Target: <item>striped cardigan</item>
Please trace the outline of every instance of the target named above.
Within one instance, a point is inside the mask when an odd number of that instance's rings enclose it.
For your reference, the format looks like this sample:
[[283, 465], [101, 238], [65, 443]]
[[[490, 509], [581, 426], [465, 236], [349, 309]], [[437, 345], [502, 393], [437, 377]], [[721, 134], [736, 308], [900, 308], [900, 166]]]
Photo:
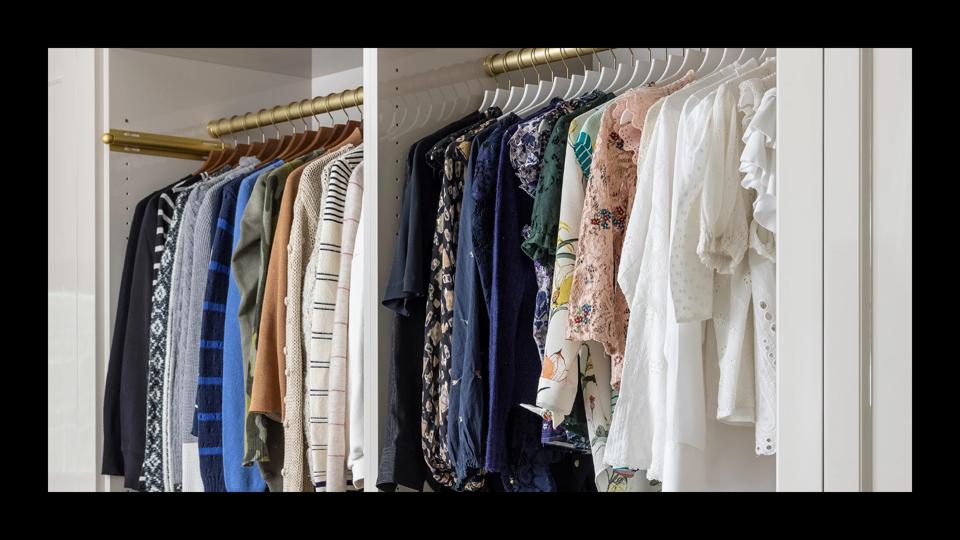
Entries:
[[312, 252], [324, 189], [323, 172], [326, 165], [352, 148], [352, 144], [324, 155], [307, 164], [302, 171], [299, 184], [295, 193], [293, 215], [289, 237], [287, 261], [285, 309], [285, 328], [283, 348], [286, 352], [284, 409], [288, 411], [284, 424], [284, 491], [301, 492], [304, 488], [305, 468], [304, 459], [305, 451], [303, 421], [304, 392], [303, 361], [303, 335], [301, 331], [301, 314], [300, 303], [306, 258]]
[[331, 399], [331, 393], [343, 398], [345, 384], [340, 380], [346, 376], [340, 372], [344, 367], [343, 362], [338, 362], [338, 371], [332, 371], [333, 335], [341, 265], [341, 243], [343, 236], [343, 220], [350, 172], [363, 160], [363, 150], [361, 145], [328, 165], [330, 177], [325, 193], [318, 235], [315, 277], [312, 299], [310, 354], [307, 376], [307, 391], [309, 461], [311, 476], [315, 488], [323, 489], [327, 488], [328, 474], [334, 489], [342, 489], [344, 483], [342, 466], [336, 470], [328, 469], [328, 463], [345, 459], [342, 437], [331, 439], [330, 435], [342, 434], [343, 416], [342, 399]]
[[[355, 383], [362, 372], [362, 365], [357, 365], [359, 358], [349, 357], [348, 352], [350, 332], [349, 323], [352, 314], [350, 310], [353, 278], [352, 270], [363, 195], [363, 174], [361, 161], [354, 169], [349, 178], [343, 217], [339, 279], [337, 290], [330, 360], [330, 386], [328, 435], [327, 472], [327, 491], [345, 491], [346, 485], [345, 470], [349, 467], [356, 473], [351, 476], [354, 488], [362, 487], [362, 462], [357, 462], [357, 444], [361, 446], [359, 452], [362, 457], [362, 441], [355, 436], [362, 433], [362, 403], [357, 403], [358, 394]], [[348, 433], [351, 444], [347, 445]], [[362, 397], [362, 386], [358, 396]], [[354, 293], [360, 293], [359, 287]], [[350, 460], [344, 458], [349, 454]]]

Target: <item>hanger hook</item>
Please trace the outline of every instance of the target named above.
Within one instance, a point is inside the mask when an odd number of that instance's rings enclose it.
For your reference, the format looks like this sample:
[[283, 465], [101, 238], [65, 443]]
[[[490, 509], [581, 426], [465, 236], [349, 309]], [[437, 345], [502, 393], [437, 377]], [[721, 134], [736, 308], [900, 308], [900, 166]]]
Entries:
[[647, 48], [648, 52], [648, 59], [651, 63], [653, 59], [652, 56], [652, 50], [651, 48]]
[[315, 98], [311, 100], [307, 100], [310, 102], [310, 106], [309, 110], [310, 114], [317, 123], [318, 128], [318, 130], [321, 124], [319, 119], [316, 115], [314, 108], [314, 102], [316, 98]]
[[552, 68], [550, 56], [550, 48], [544, 48], [544, 53], [545, 63], [550, 71], [551, 75], [551, 79], [556, 78], [555, 72]]
[[581, 55], [580, 48], [575, 48], [578, 60], [580, 61], [584, 70], [584, 74], [587, 70], [587, 68], [583, 60]]
[[566, 49], [560, 47], [560, 58], [563, 65], [565, 69], [565, 78], [570, 79], [570, 74], [569, 67], [566, 61]]
[[296, 135], [296, 127], [291, 120], [290, 114], [290, 110], [295, 102], [291, 102], [285, 107], [283, 107], [283, 111], [285, 115], [287, 122], [291, 125], [293, 130], [293, 134]]
[[256, 126], [259, 131], [260, 131], [261, 135], [261, 142], [265, 144], [265, 134], [263, 130], [262, 129], [261, 124], [259, 120], [260, 114], [265, 109], [262, 109], [257, 112], [255, 116]]
[[615, 54], [614, 49], [615, 48], [610, 48], [609, 51], [612, 56], [614, 60], [614, 68], [619, 62], [619, 61]]
[[361, 106], [360, 105], [358, 98], [357, 99], [358, 90], [353, 90], [352, 92], [352, 96], [354, 101], [354, 105], [358, 110], [360, 117], [360, 121], [362, 124], [363, 120], [363, 110]]
[[522, 49], [516, 53], [517, 62], [518, 64], [520, 73], [522, 77], [522, 85], [526, 85], [527, 83], [524, 71], [522, 53]]
[[350, 120], [348, 112], [344, 106], [343, 103], [344, 96], [345, 92], [342, 92], [338, 94], [338, 107], [345, 115], [347, 121], [349, 121]]
[[275, 116], [275, 112], [276, 108], [281, 106], [275, 106], [269, 110], [271, 117], [271, 123], [274, 127], [276, 132], [276, 136], [278, 139], [282, 136], [277, 125], [276, 117]]
[[538, 84], [542, 77], [537, 67], [534, 56], [535, 48], [531, 48], [529, 51], [530, 61], [531, 67], [533, 67], [537, 76]]
[[[237, 136], [237, 132], [233, 132], [233, 138], [234, 146], [235, 148], [238, 144]], [[230, 121], [231, 127], [232, 129], [233, 119], [238, 117], [240, 116], [235, 115], [230, 117]]]
[[512, 79], [510, 76], [510, 72], [507, 68], [506, 61], [506, 54], [503, 54], [500, 58], [502, 72], [507, 76], [508, 80], [508, 84], [506, 88], [507, 90], [512, 84]]
[[329, 102], [333, 94], [329, 94], [323, 97], [324, 108], [325, 108], [327, 113], [331, 120], [332, 125], [336, 125], [336, 121], [332, 114], [331, 109]]
[[631, 62], [634, 63], [636, 62], [635, 57], [634, 50], [633, 52], [632, 48], [628, 48], [629, 53], [630, 51], [631, 58]]
[[304, 132], [310, 131], [309, 130], [309, 126], [305, 120], [304, 121], [304, 116], [302, 110], [303, 101], [297, 102], [298, 113], [297, 111], [297, 113], [300, 119], [304, 126]]
[[247, 119], [250, 113], [248, 112], [243, 115], [243, 124], [244, 130], [247, 134], [247, 140], [246, 144], [249, 145], [251, 144], [251, 137], [249, 131], [250, 130], [246, 128], [247, 124]]

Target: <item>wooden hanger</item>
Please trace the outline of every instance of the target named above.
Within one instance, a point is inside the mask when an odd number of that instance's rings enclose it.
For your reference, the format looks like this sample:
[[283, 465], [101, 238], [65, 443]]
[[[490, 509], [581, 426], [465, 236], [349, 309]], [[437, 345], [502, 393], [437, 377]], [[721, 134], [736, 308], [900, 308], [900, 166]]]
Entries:
[[362, 124], [354, 120], [350, 119], [343, 105], [343, 95], [342, 93], [338, 95], [339, 104], [339, 110], [343, 111], [347, 118], [347, 122], [343, 126], [343, 130], [339, 139], [330, 144], [332, 146], [340, 145], [345, 141], [358, 129], [362, 128]]
[[295, 158], [305, 154], [308, 147], [309, 147], [317, 133], [309, 129], [309, 126], [303, 118], [302, 107], [302, 102], [297, 102], [298, 114], [304, 126], [303, 136], [297, 146], [290, 151], [291, 152], [290, 157]]
[[280, 144], [280, 140], [277, 138], [272, 138], [268, 139], [266, 138], [259, 121], [260, 113], [265, 111], [267, 109], [262, 109], [256, 113], [257, 126], [261, 133], [263, 143], [262, 147], [255, 157], [263, 163], [268, 162], [267, 158], [273, 154], [276, 151]]
[[206, 173], [213, 169], [213, 165], [218, 161], [219, 161], [223, 153], [223, 149], [212, 150], [207, 156], [207, 157], [198, 170], [194, 172], [194, 175], [198, 175], [204, 173]]
[[293, 131], [292, 138], [284, 152], [278, 158], [288, 162], [297, 152], [300, 147], [306, 140], [305, 134], [297, 132], [295, 124], [293, 124], [289, 115], [289, 111], [294, 103], [290, 103], [288, 106], [283, 108], [286, 120], [291, 126]]
[[304, 152], [307, 153], [315, 151], [325, 147], [333, 134], [333, 128], [322, 126], [318, 117], [314, 114], [311, 115], [316, 120], [318, 128]]
[[291, 135], [284, 135], [281, 139], [279, 130], [276, 126], [277, 124], [274, 112], [277, 107], [275, 107], [270, 110], [271, 119], [271, 123], [274, 127], [277, 133], [277, 137], [280, 138], [279, 143], [271, 154], [264, 159], [264, 161], [272, 161], [278, 158], [288, 147], [292, 139]]

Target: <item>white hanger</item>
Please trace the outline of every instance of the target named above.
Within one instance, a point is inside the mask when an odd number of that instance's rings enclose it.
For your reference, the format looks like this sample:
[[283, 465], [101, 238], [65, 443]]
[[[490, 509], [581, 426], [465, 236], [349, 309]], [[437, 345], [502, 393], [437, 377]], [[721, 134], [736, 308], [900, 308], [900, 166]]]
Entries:
[[696, 73], [697, 79], [702, 78], [714, 72], [718, 67], [722, 58], [724, 49], [720, 48], [707, 48], [704, 59]]
[[684, 49], [684, 55], [683, 60], [677, 73], [663, 81], [663, 84], [668, 84], [676, 81], [680, 79], [690, 71], [695, 69], [703, 63], [704, 55], [700, 51], [692, 49]]
[[455, 83], [453, 88], [459, 99], [460, 106], [456, 108], [455, 115], [458, 119], [467, 113], [475, 103], [480, 91], [475, 91], [474, 88], [480, 88], [475, 78], [467, 81]]
[[761, 54], [760, 57], [762, 59], [771, 58], [775, 58], [776, 54], [776, 49], [774, 48], [765, 48]]
[[665, 49], [666, 52], [667, 64], [664, 72], [655, 84], [659, 86], [664, 84], [669, 79], [675, 76], [680, 70], [680, 68], [685, 58], [685, 55], [678, 56], [674, 54], [670, 54], [669, 49]]
[[656, 58], [652, 55], [652, 50], [648, 48], [648, 50], [650, 57], [650, 70], [640, 85], [645, 85], [653, 83], [663, 75], [667, 65], [667, 61]]
[[[614, 80], [603, 91], [608, 93], [612, 92], [614, 88], [619, 88], [626, 83], [631, 75], [634, 66], [634, 62], [633, 60], [629, 63], [619, 61], [614, 52], [614, 49], [610, 49], [611, 55], [614, 57], [616, 66], [616, 74]], [[633, 56], [632, 49], [629, 49], [631, 53], [631, 59]]]
[[416, 105], [416, 111], [407, 125], [401, 124], [400, 131], [394, 136], [400, 137], [405, 135], [426, 125], [431, 115], [433, 107], [429, 100], [425, 98], [422, 92], [417, 92], [408, 97], [408, 100], [412, 100]]
[[[507, 87], [503, 88], [497, 87], [494, 92], [489, 103], [485, 100], [478, 112], [482, 112], [491, 107], [498, 107], [502, 109], [507, 102], [508, 96], [512, 83], [509, 73], [506, 69], [505, 59], [505, 55], [501, 55], [500, 59], [501, 63], [502, 72], [507, 75]], [[495, 81], [496, 79], [496, 75], [494, 75]]]
[[761, 55], [764, 49], [758, 48], [744, 48], [741, 53], [737, 61], [738, 64], [741, 64], [752, 58], [758, 59], [758, 61], [762, 59]]
[[[520, 101], [513, 109], [513, 111], [518, 111], [526, 109], [529, 105], [536, 101], [537, 97], [544, 91], [549, 83], [542, 78], [536, 65], [534, 55], [535, 49], [529, 49], [529, 54], [528, 61], [530, 65], [534, 70], [537, 76], [537, 85], [525, 85], [525, 91]], [[518, 54], [518, 62], [523, 54], [523, 49]]]
[[547, 92], [543, 95], [536, 99], [527, 107], [517, 112], [520, 115], [524, 115], [543, 106], [551, 99], [564, 93], [569, 90], [570, 84], [568, 65], [567, 67], [561, 48], [561, 59], [563, 61], [566, 72], [566, 78], [561, 77], [557, 77], [553, 71], [549, 56], [549, 49], [547, 49], [547, 65], [551, 72], [551, 81], [546, 81], [550, 86]]
[[[628, 81], [614, 90], [614, 94], [619, 94], [630, 88], [633, 88], [642, 84], [650, 71], [652, 66], [652, 54], [651, 58], [645, 61], [641, 60], [633, 59], [633, 71]], [[633, 52], [631, 47], [630, 51], [633, 58]]]
[[523, 81], [522, 86], [512, 87], [510, 91], [505, 105], [501, 109], [504, 114], [514, 111], [521, 102], [528, 98], [528, 94], [532, 91], [536, 92], [536, 86], [526, 82], [522, 57], [522, 51], [517, 53], [517, 62]]
[[575, 90], [572, 94], [568, 94], [565, 98], [566, 100], [581, 96], [596, 88], [599, 82], [601, 74], [596, 71], [588, 69], [580, 56], [579, 48], [576, 49], [579, 58], [584, 67], [584, 78], [580, 87]]
[[415, 103], [415, 100], [411, 103], [412, 98], [408, 95], [403, 95], [398, 98], [396, 103], [400, 107], [395, 109], [401, 112], [400, 118], [394, 122], [394, 126], [391, 126], [390, 136], [396, 138], [409, 129], [415, 120], [419, 109], [419, 105]]
[[571, 76], [571, 83], [568, 89], [561, 97], [565, 100], [571, 99], [583, 84], [585, 82], [587, 69], [585, 64], [579, 54], [579, 49], [575, 49], [575, 52], [578, 59], [583, 67], [583, 74], [575, 74]]
[[618, 63], [615, 54], [612, 53], [612, 48], [608, 49], [613, 55], [614, 62], [613, 67], [604, 66], [600, 60], [599, 52], [595, 53], [596, 60], [601, 63], [600, 76], [596, 86], [590, 91], [601, 90], [605, 92], [612, 87], [618, 76], [617, 65]]
[[725, 48], [723, 55], [717, 69], [721, 69], [733, 63], [739, 56], [742, 50], [738, 48]]

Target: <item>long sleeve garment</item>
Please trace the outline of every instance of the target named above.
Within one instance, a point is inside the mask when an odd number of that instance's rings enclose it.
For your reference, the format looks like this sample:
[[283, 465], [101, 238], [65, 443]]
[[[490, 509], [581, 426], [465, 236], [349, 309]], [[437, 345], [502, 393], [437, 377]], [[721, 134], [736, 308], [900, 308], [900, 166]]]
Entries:
[[474, 253], [473, 235], [476, 201], [473, 195], [474, 174], [490, 173], [490, 167], [478, 167], [480, 148], [489, 136], [502, 133], [503, 120], [499, 120], [491, 129], [476, 136], [471, 145], [465, 172], [456, 258], [454, 309], [452, 324], [450, 364], [450, 379], [447, 418], [448, 427], [446, 444], [449, 458], [454, 470], [456, 484], [462, 486], [465, 479], [477, 473], [483, 466], [483, 436], [486, 357], [486, 342], [488, 331], [488, 319]]
[[265, 443], [269, 460], [261, 459], [259, 463], [265, 480], [271, 491], [282, 491], [284, 484], [283, 469], [285, 460], [284, 421], [285, 362], [283, 344], [285, 340], [286, 285], [288, 242], [293, 213], [293, 204], [304, 165], [301, 160], [294, 160], [279, 167], [265, 178], [264, 210], [262, 215], [261, 258], [265, 244], [269, 244], [269, 266], [265, 273], [261, 266], [262, 307], [254, 345], [256, 357], [254, 362], [250, 406], [247, 414], [261, 417], [253, 421], [265, 425]]
[[[294, 213], [290, 234], [287, 267], [286, 331], [285, 335], [286, 369], [284, 374], [286, 382], [285, 409], [292, 412], [284, 417], [285, 466], [284, 491], [311, 491], [313, 487], [307, 468], [309, 453], [305, 442], [307, 435], [305, 423], [307, 397], [305, 399], [307, 369], [303, 358], [310, 358], [311, 342], [303, 333], [305, 308], [309, 308], [306, 315], [308, 322], [312, 311], [312, 289], [316, 282], [314, 269], [309, 276], [305, 272], [305, 268], [316, 254], [325, 255], [316, 244], [320, 224], [324, 196], [333, 162], [354, 150], [354, 142], [360, 142], [359, 136], [355, 133], [348, 142], [312, 161], [304, 168], [294, 203]], [[302, 294], [309, 288], [311, 297], [306, 297]]]
[[[341, 177], [348, 174], [342, 220], [339, 260], [339, 274], [335, 298], [329, 357], [330, 370], [329, 377], [328, 418], [326, 439], [327, 445], [326, 462], [326, 491], [341, 492], [353, 483], [353, 477], [348, 475], [347, 461], [349, 433], [363, 429], [362, 425], [354, 426], [349, 423], [348, 374], [351, 368], [348, 356], [348, 339], [349, 305], [352, 280], [351, 274], [358, 222], [362, 203], [363, 188], [362, 177], [352, 174], [356, 169], [362, 166], [363, 150], [360, 146], [332, 164], [332, 168], [328, 194], [330, 203], [334, 200], [332, 196], [341, 182]], [[317, 281], [314, 298], [322, 298], [325, 288], [329, 282]], [[316, 304], [314, 313], [322, 318], [328, 312], [319, 310]], [[324, 220], [327, 216], [327, 207], [324, 208]]]
[[223, 353], [227, 289], [230, 281], [229, 262], [232, 246], [233, 216], [236, 206], [236, 195], [242, 177], [226, 183], [221, 190], [221, 195], [206, 281], [201, 322], [200, 353], [198, 369], [197, 414], [198, 441], [201, 471], [205, 492], [225, 492], [222, 429]]
[[[359, 490], [364, 489], [365, 474], [363, 392], [364, 353], [363, 340], [364, 335], [363, 318], [366, 287], [364, 275], [365, 269], [364, 223], [361, 192], [357, 209], [357, 227], [350, 273], [351, 278], [350, 283], [348, 313], [347, 359], [348, 365], [347, 381], [348, 389], [347, 393], [348, 413], [347, 423], [348, 429], [348, 444], [347, 467], [351, 472], [354, 487]], [[351, 185], [358, 183], [362, 186], [364, 178], [362, 161], [351, 174]]]
[[200, 465], [200, 448], [197, 440], [198, 418], [196, 412], [204, 296], [211, 257], [212, 244], [221, 200], [221, 190], [225, 184], [252, 171], [257, 162], [256, 158], [243, 157], [236, 168], [210, 180], [210, 184], [199, 205], [193, 235], [193, 253], [189, 275], [191, 283], [188, 297], [189, 305], [185, 327], [182, 332], [184, 340], [181, 344], [177, 361], [176, 384], [177, 393], [180, 397], [180, 418], [182, 434], [183, 491], [204, 491], [203, 477]]
[[[332, 358], [344, 356], [343, 351], [333, 351], [333, 336], [336, 324], [335, 313], [340, 291], [338, 286], [341, 267], [344, 218], [350, 172], [363, 160], [363, 150], [361, 146], [352, 149], [326, 164], [321, 174], [326, 178], [314, 247], [318, 251], [311, 302], [311, 326], [309, 365], [306, 371], [307, 411], [306, 435], [309, 446], [308, 459], [310, 479], [316, 490], [327, 490], [330, 478], [336, 479], [341, 492], [344, 485], [345, 449], [341, 430], [344, 422], [345, 384], [339, 380], [345, 377], [343, 358]], [[330, 440], [331, 433], [341, 433], [339, 441]], [[339, 464], [335, 472], [328, 468], [333, 460]], [[338, 431], [332, 430], [330, 425], [336, 421]], [[334, 441], [340, 443], [338, 447], [333, 446]], [[337, 373], [333, 374], [335, 362]]]
[[591, 172], [585, 194], [585, 204], [580, 226], [577, 261], [571, 291], [567, 338], [599, 341], [612, 359], [611, 383], [615, 389], [619, 388], [629, 310], [621, 290], [616, 285], [617, 270], [623, 243], [623, 234], [628, 222], [627, 209], [631, 207], [636, 187], [636, 154], [647, 111], [657, 100], [682, 88], [693, 80], [695, 74], [691, 70], [683, 78], [662, 87], [644, 87], [628, 92], [610, 103], [602, 116], [596, 152], [592, 159]]
[[[191, 295], [194, 234], [198, 211], [204, 195], [210, 186], [208, 180], [196, 185], [189, 194], [184, 207], [178, 234], [172, 273], [169, 306], [167, 365], [165, 369], [164, 400], [169, 406], [165, 408], [164, 422], [167, 435], [162, 441], [164, 461], [165, 484], [172, 485], [174, 491], [182, 491], [183, 484], [184, 456], [190, 465], [190, 470], [196, 473], [190, 476], [199, 482], [199, 464], [197, 455], [183, 456], [182, 449], [184, 437], [192, 426], [193, 404], [188, 402], [188, 408], [182, 407], [185, 387], [181, 382], [187, 375], [182, 351], [186, 344], [186, 335]], [[189, 423], [185, 432], [183, 426], [185, 414]]]
[[500, 473], [504, 489], [514, 491], [552, 491], [555, 486], [548, 470], [553, 453], [540, 447], [541, 420], [522, 409], [518, 404], [534, 402], [540, 363], [536, 344], [530, 332], [533, 318], [536, 284], [533, 268], [520, 254], [521, 232], [531, 213], [533, 199], [521, 192], [520, 182], [509, 159], [509, 141], [516, 128], [512, 127], [505, 132], [501, 142], [495, 201], [491, 293], [489, 349], [489, 425], [486, 443], [485, 467], [488, 471]]
[[[169, 304], [173, 266], [180, 222], [189, 192], [185, 188], [173, 190], [169, 194], [176, 198], [172, 206], [167, 209], [168, 193], [162, 193], [159, 200], [161, 208], [158, 212], [158, 242], [161, 235], [159, 231], [164, 230], [162, 237], [164, 243], [160, 263], [153, 288], [150, 330], [150, 355], [148, 369], [146, 445], [143, 471], [146, 489], [150, 491], [173, 491], [173, 486], [163, 481], [170, 476], [163, 470], [170, 464], [164, 461], [163, 438], [169, 436], [169, 413], [168, 409], [170, 392], [164, 392], [166, 386], [169, 315]], [[166, 212], [170, 214], [169, 223], [165, 222]]]
[[[256, 340], [256, 357], [250, 412], [263, 414], [280, 422], [284, 417], [284, 406], [283, 402], [286, 380], [282, 375], [285, 364], [283, 345], [285, 341], [285, 302], [287, 283], [287, 264], [288, 242], [293, 216], [294, 206], [304, 162], [298, 159], [279, 167], [266, 177], [264, 200], [262, 250], [265, 244], [269, 245], [269, 265], [263, 283], [263, 303]], [[272, 240], [266, 242], [268, 235]]]
[[776, 133], [776, 88], [771, 87], [775, 82], [775, 76], [771, 76], [772, 80], [755, 79], [741, 83], [741, 98], [738, 105], [743, 113], [746, 127], [743, 137], [745, 145], [741, 159], [740, 171], [745, 173], [742, 184], [745, 188], [755, 189], [757, 193], [753, 206], [753, 219], [750, 226], [750, 244], [748, 262], [751, 279], [753, 315], [755, 340], [756, 415], [755, 442], [757, 455], [771, 455], [776, 453], [777, 444], [776, 401], [776, 275], [775, 271], [776, 253], [775, 239], [776, 205], [774, 184]]
[[[256, 178], [246, 178], [238, 193], [238, 211], [243, 212], [235, 225], [238, 229], [235, 233], [237, 240], [231, 259], [231, 275], [238, 288], [239, 300], [237, 308], [237, 318], [241, 340], [245, 403], [243, 465], [249, 465], [256, 461], [270, 460], [266, 444], [267, 426], [262, 415], [249, 414], [249, 409], [256, 354], [255, 341], [262, 301], [258, 291], [262, 267], [269, 263], [261, 259], [260, 244], [263, 236], [262, 217], [266, 178], [273, 170], [282, 165], [282, 161], [276, 160], [254, 173]], [[240, 203], [245, 197], [246, 203], [240, 210]]]
[[[231, 263], [225, 310], [223, 363], [222, 412], [222, 426], [224, 481], [227, 492], [262, 492], [267, 488], [258, 466], [245, 463], [246, 407], [249, 399], [244, 386], [248, 378], [243, 357], [242, 340], [247, 337], [241, 334], [239, 320], [240, 289], [238, 283], [250, 283], [249, 275], [256, 275], [256, 269], [244, 268], [241, 272], [248, 271], [244, 276], [237, 276], [237, 267]], [[235, 254], [241, 235], [241, 222], [255, 182], [265, 169], [259, 169], [242, 180], [237, 190], [234, 213], [231, 220], [232, 230], [231, 254]]]
[[[154, 201], [152, 219], [149, 213], [150, 202], [158, 194], [154, 193], [141, 200], [135, 208], [130, 228], [122, 273], [107, 375], [104, 391], [103, 418], [104, 431], [102, 473], [109, 475], [123, 475], [125, 488], [138, 489], [142, 465], [142, 450], [145, 443], [145, 410], [143, 418], [137, 418], [138, 403], [145, 406], [146, 364], [146, 341], [143, 341], [143, 358], [144, 370], [137, 372], [139, 364], [131, 348], [129, 357], [125, 348], [128, 333], [133, 334], [141, 330], [131, 316], [132, 301], [149, 303], [149, 279], [145, 291], [142, 283], [134, 287], [134, 283], [143, 280], [142, 270], [139, 274], [135, 268], [139, 252], [148, 247], [139, 245], [142, 237], [146, 237], [155, 230], [156, 208]], [[138, 396], [136, 385], [141, 374], [145, 392]], [[138, 443], [141, 433], [144, 438], [143, 443]], [[152, 251], [153, 245], [152, 241], [147, 244]]]
[[[549, 299], [553, 273], [553, 246], [556, 234], [556, 215], [544, 215], [559, 205], [559, 196], [548, 202], [546, 193], [557, 191], [560, 183], [569, 122], [573, 117], [598, 104], [610, 99], [614, 96], [596, 90], [584, 96], [560, 103], [543, 113], [521, 123], [511, 142], [511, 160], [518, 175], [535, 177], [536, 182], [532, 183], [522, 178], [523, 189], [534, 198], [534, 202], [529, 225], [524, 231], [523, 250], [533, 261], [538, 286], [532, 330], [538, 349], [539, 357], [543, 357], [550, 312]], [[549, 246], [545, 249], [537, 249], [537, 243]]]
[[604, 456], [606, 463], [627, 469], [647, 469], [652, 461], [651, 452], [659, 453], [663, 446], [660, 442], [666, 424], [667, 382], [666, 342], [668, 323], [667, 316], [671, 206], [675, 156], [678, 149], [678, 132], [681, 111], [690, 96], [699, 89], [713, 86], [734, 73], [734, 66], [729, 66], [689, 85], [662, 100], [651, 108], [644, 125], [643, 138], [649, 141], [641, 153], [638, 168], [637, 188], [624, 238], [624, 245], [617, 280], [631, 308], [625, 347], [626, 357], [617, 408], [611, 427]]
[[286, 388], [284, 402], [286, 410], [296, 412], [285, 416], [283, 432], [284, 456], [283, 491], [313, 491], [313, 486], [308, 479], [304, 425], [305, 405], [304, 390], [304, 352], [309, 353], [308, 341], [304, 339], [303, 326], [304, 308], [308, 322], [311, 307], [303, 306], [303, 302], [312, 302], [311, 298], [302, 296], [308, 285], [313, 285], [313, 277], [306, 279], [304, 264], [314, 249], [315, 235], [319, 224], [324, 191], [329, 174], [328, 164], [336, 158], [353, 148], [354, 140], [308, 163], [304, 168], [293, 204], [293, 221], [291, 227], [287, 255], [286, 347], [286, 367], [284, 373]]
[[412, 489], [421, 490], [428, 475], [420, 444], [420, 414], [421, 408], [423, 333], [427, 279], [431, 255], [430, 242], [435, 219], [440, 186], [439, 174], [426, 164], [426, 154], [435, 142], [484, 118], [483, 113], [471, 113], [413, 144], [408, 154], [395, 252], [389, 278], [382, 297], [382, 305], [394, 313], [390, 354], [389, 392], [384, 444], [381, 454], [376, 482], [379, 489], [392, 491], [398, 484]]
[[[491, 118], [454, 137], [448, 137], [436, 143], [427, 154], [427, 162], [435, 168], [443, 171], [440, 195], [436, 213], [427, 297], [424, 333], [421, 440], [424, 455], [434, 480], [445, 487], [452, 488], [457, 486], [451, 461], [447, 451], [447, 416], [450, 358], [458, 229], [465, 171], [472, 139], [494, 124], [496, 119]], [[464, 482], [460, 489], [471, 491], [479, 489], [483, 484], [482, 476], [477, 475]]]

